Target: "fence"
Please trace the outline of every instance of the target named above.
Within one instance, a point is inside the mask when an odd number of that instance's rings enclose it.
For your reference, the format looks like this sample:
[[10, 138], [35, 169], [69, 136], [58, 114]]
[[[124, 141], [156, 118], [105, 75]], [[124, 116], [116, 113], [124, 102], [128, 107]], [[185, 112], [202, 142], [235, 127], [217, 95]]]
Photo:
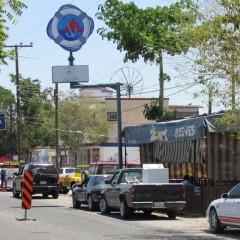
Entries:
[[194, 214], [205, 215], [207, 207], [208, 207], [209, 203], [213, 200], [221, 197], [221, 194], [227, 192], [237, 184], [235, 183], [216, 183], [213, 185], [207, 185], [193, 186], [187, 187], [186, 192], [186, 200], [187, 204], [186, 208], [182, 211], [185, 214], [190, 214], [188, 215]]

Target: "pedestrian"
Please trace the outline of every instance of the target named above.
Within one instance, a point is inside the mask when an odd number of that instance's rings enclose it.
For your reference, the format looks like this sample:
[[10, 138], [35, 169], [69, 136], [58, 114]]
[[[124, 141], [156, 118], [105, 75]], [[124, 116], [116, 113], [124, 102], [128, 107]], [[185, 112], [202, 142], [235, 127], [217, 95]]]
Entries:
[[2, 168], [1, 171], [1, 187], [3, 190], [3, 183], [7, 189], [7, 172], [5, 168]]
[[190, 181], [190, 176], [189, 175], [185, 175], [183, 179], [182, 184], [185, 186], [192, 186], [192, 183]]

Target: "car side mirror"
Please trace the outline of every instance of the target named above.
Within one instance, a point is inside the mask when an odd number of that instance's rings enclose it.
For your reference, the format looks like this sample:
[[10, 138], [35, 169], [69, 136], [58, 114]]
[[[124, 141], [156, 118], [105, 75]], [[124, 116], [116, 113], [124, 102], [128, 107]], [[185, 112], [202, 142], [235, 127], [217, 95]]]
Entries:
[[221, 198], [228, 198], [228, 193], [223, 193], [222, 195], [221, 193]]

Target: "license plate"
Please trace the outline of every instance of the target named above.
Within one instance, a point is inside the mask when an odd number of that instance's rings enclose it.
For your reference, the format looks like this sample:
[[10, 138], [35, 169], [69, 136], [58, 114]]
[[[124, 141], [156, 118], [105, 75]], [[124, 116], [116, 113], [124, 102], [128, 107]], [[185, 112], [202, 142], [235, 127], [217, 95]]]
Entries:
[[164, 207], [164, 203], [162, 202], [154, 202], [153, 205], [155, 207], [162, 207], [160, 208]]
[[40, 184], [47, 184], [47, 181], [40, 181]]

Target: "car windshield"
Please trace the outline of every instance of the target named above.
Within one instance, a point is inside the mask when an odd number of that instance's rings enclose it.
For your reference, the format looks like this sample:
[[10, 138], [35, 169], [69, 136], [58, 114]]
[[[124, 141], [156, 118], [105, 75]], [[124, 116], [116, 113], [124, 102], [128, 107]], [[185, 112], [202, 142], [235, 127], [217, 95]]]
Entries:
[[68, 173], [74, 173], [76, 169], [74, 168], [72, 169], [66, 169], [65, 172]]
[[57, 174], [57, 172], [54, 166], [52, 165], [32, 165], [30, 169], [33, 169], [34, 171], [34, 173], [39, 174]]
[[98, 176], [94, 178], [93, 182], [93, 186], [100, 185], [105, 183], [105, 180], [109, 177], [100, 176]]

